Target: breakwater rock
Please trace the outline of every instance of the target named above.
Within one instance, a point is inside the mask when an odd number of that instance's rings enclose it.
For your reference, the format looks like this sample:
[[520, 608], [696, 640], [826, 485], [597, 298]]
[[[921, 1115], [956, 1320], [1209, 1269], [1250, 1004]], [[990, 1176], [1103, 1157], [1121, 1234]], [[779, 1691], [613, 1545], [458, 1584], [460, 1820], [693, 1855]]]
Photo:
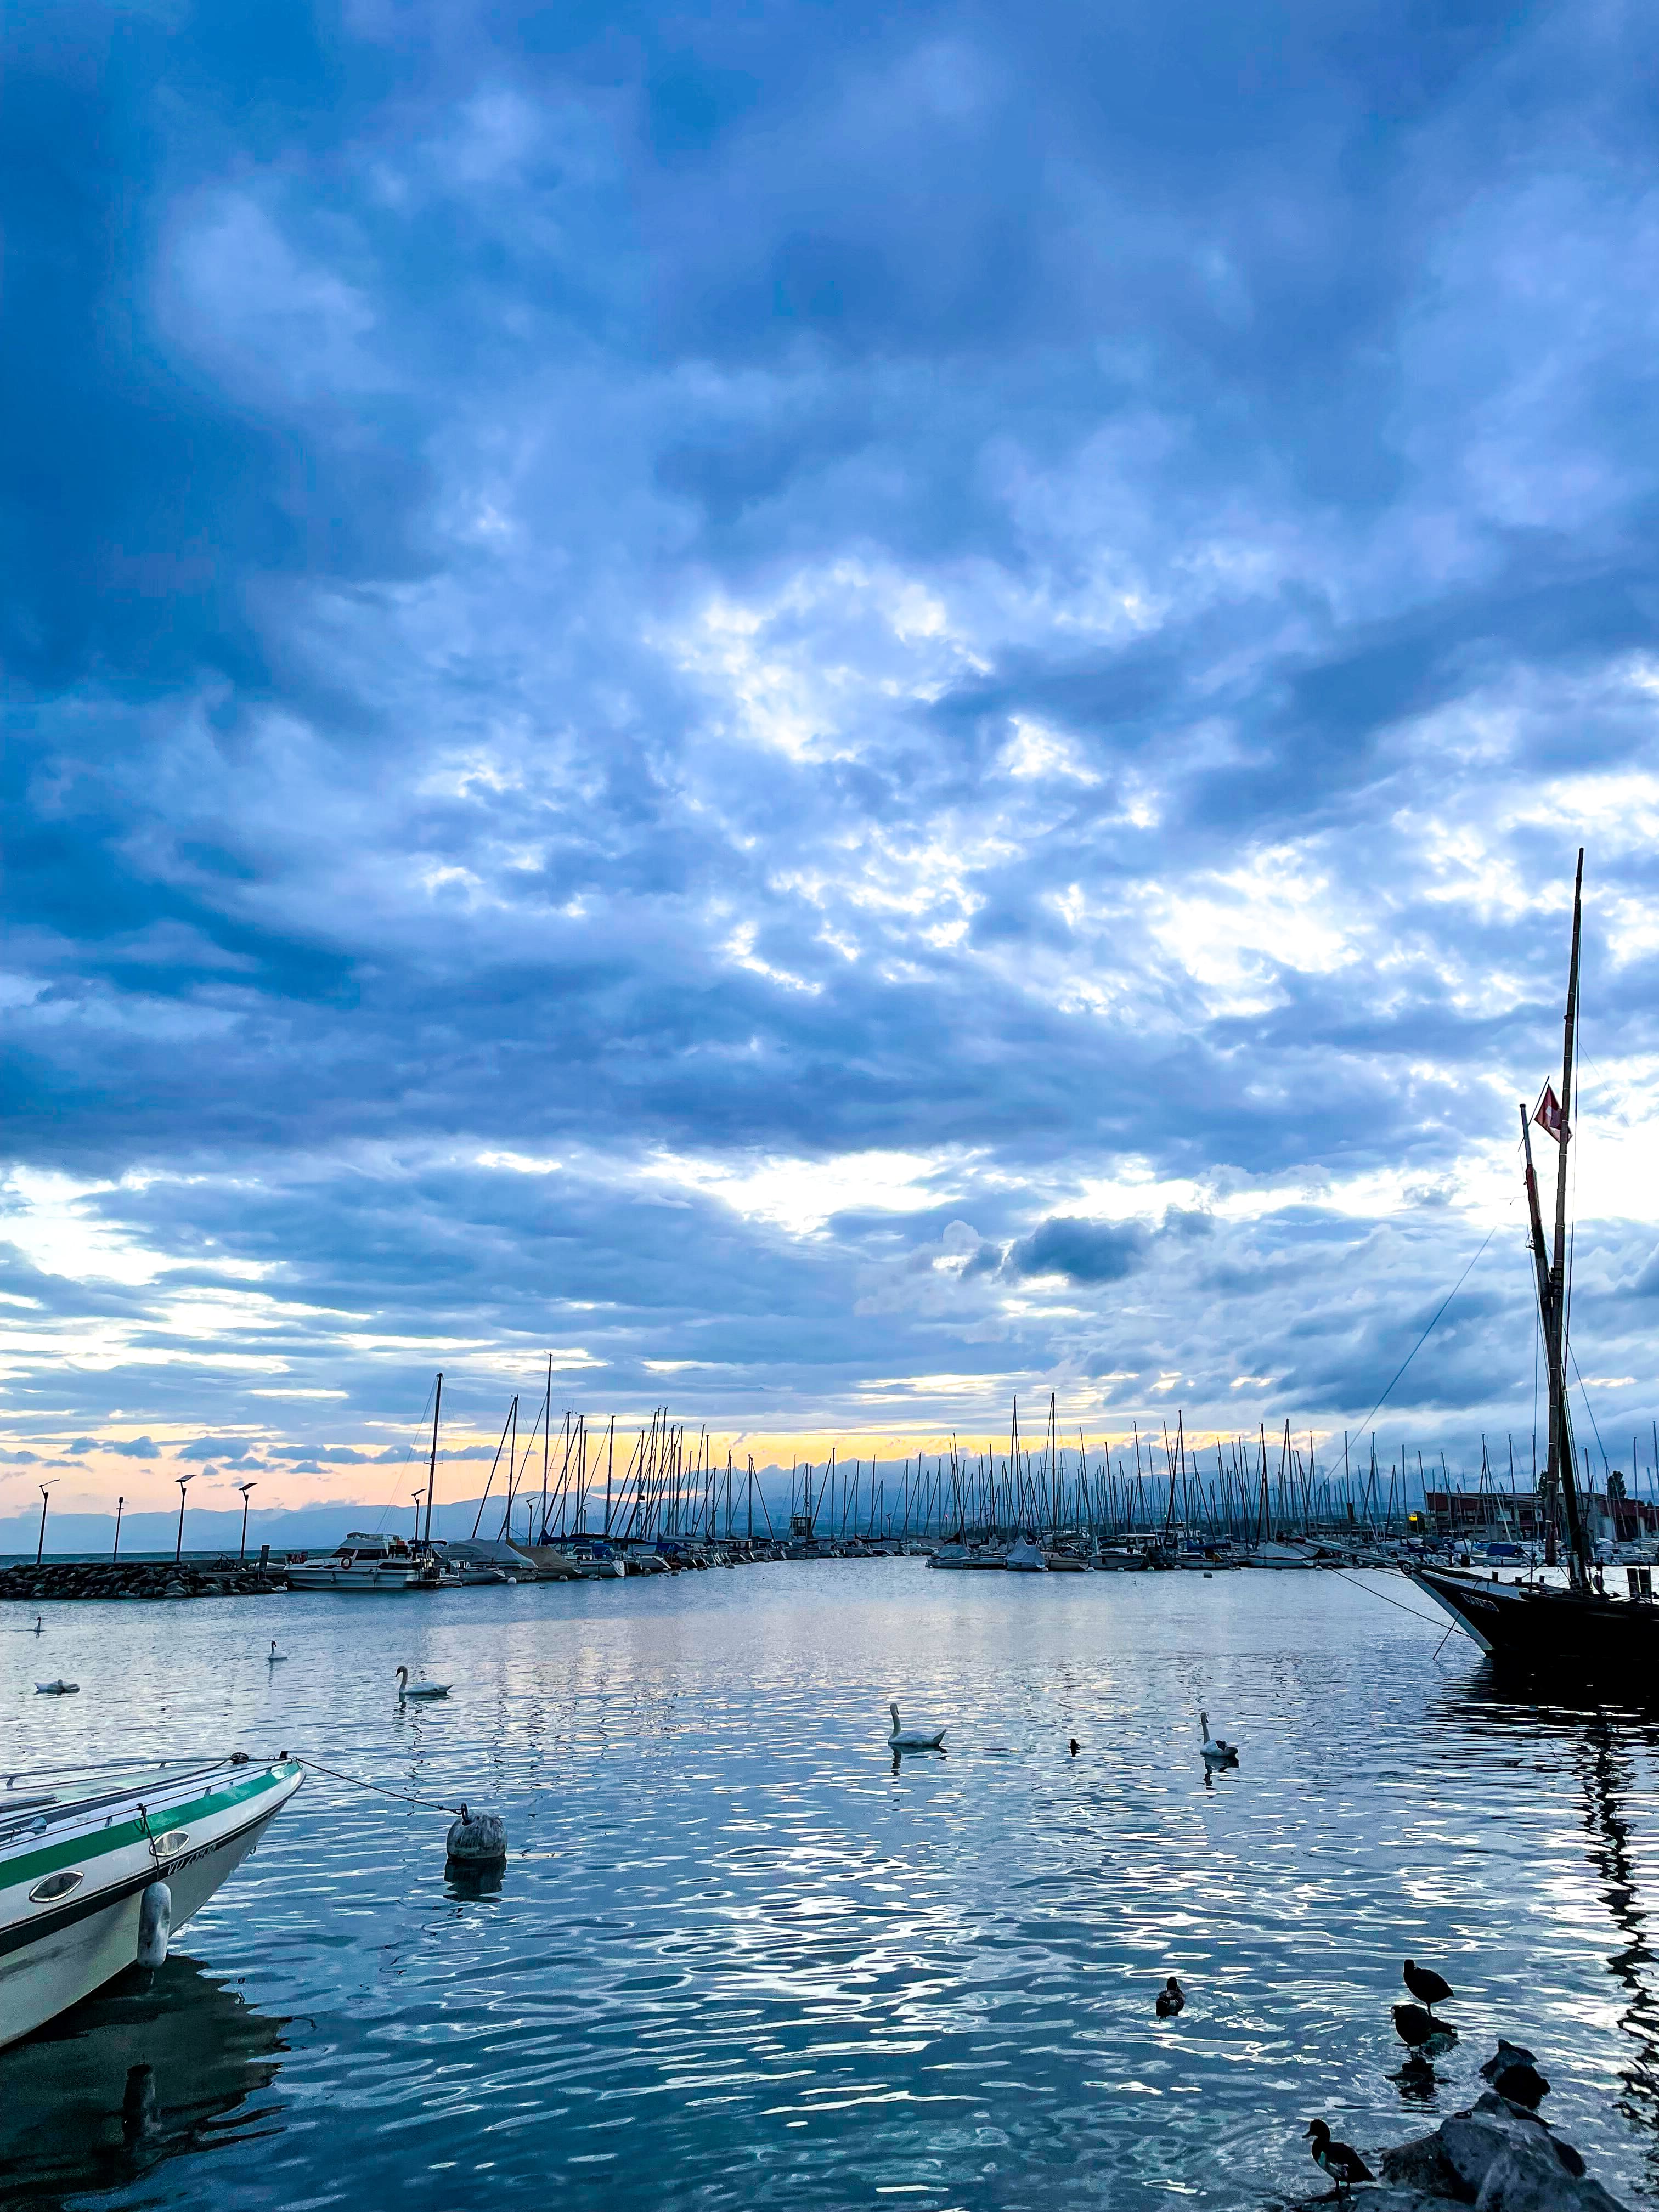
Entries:
[[227, 1559], [163, 1563], [149, 1561], [53, 1562], [15, 1565], [0, 1571], [0, 1601], [179, 1598], [265, 1594], [288, 1587], [278, 1569], [261, 1570], [258, 1564]]
[[[1375, 2158], [1379, 2179], [1374, 2185], [1360, 2185], [1352, 2194], [1360, 2212], [1454, 2212], [1454, 2208], [1474, 2206], [1477, 2212], [1626, 2212], [1605, 2187], [1587, 2175], [1583, 2157], [1535, 2114], [1489, 2090], [1468, 2110], [1451, 2116], [1431, 2134], [1383, 2151]], [[1298, 2207], [1331, 2203], [1329, 2191], [1298, 2201]]]

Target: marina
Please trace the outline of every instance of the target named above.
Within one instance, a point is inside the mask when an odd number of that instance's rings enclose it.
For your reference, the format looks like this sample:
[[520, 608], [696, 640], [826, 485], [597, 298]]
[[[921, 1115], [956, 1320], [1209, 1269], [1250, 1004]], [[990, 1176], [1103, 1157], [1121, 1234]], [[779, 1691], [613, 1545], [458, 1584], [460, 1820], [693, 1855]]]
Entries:
[[857, 6], [79, 5], [9, 10], [4, 41], [7, 531], [0, 1309], [0, 2212], [1659, 2212], [1659, 591], [1653, 539], [1653, 11], [1626, 4]]
[[[1638, 1705], [1512, 1702], [1471, 1642], [1400, 1611], [1398, 1575], [1072, 1576], [1034, 1593], [1018, 1577], [941, 1576], [896, 1558], [789, 1570], [442, 1592], [419, 1604], [350, 1606], [322, 1593], [180, 1607], [52, 1607], [38, 1640], [9, 1609], [0, 1678], [21, 1766], [52, 1765], [71, 1735], [78, 1757], [124, 1756], [135, 1737], [289, 1749], [313, 1764], [255, 1854], [198, 1913], [146, 1996], [121, 1984], [48, 2031], [75, 2050], [62, 2094], [87, 2135], [81, 2166], [50, 2125], [18, 2153], [13, 2188], [107, 2192], [100, 2202], [228, 2208], [389, 2194], [441, 2207], [465, 2194], [564, 2189], [605, 2205], [854, 2202], [892, 2190], [921, 2207], [1162, 2203], [1172, 2190], [1228, 2209], [1308, 2192], [1307, 2117], [1322, 2112], [1348, 2142], [1395, 2142], [1470, 2104], [1491, 2030], [1540, 2052], [1559, 2128], [1620, 2196], [1659, 2178], [1653, 1975], [1644, 1938], [1659, 1863], [1659, 1723]], [[1418, 2083], [1389, 2019], [1406, 1956], [1444, 1972], [1463, 2040]], [[506, 1864], [476, 1875], [446, 1863], [447, 1815], [405, 1798], [489, 1804], [507, 1824]], [[61, 1708], [27, 1697], [42, 1650], [83, 1685]], [[894, 1751], [889, 1705], [945, 1731], [944, 1751]], [[398, 1705], [397, 1666], [450, 1687], [437, 1703]], [[46, 2096], [34, 2038], [0, 2058]], [[1200, 1757], [1200, 1707], [1238, 1765]], [[1153, 2001], [1173, 1973], [1186, 1996], [1179, 2018], [1159, 2019]], [[154, 2057], [134, 2023], [155, 2006]]]

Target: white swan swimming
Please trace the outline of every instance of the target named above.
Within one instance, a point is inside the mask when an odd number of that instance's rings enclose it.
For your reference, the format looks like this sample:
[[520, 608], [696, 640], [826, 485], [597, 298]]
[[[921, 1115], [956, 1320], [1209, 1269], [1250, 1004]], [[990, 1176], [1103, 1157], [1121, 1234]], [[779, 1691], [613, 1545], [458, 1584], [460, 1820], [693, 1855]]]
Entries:
[[1238, 1747], [1224, 1740], [1211, 1738], [1207, 1712], [1200, 1711], [1201, 1754], [1207, 1766], [1237, 1765], [1238, 1759]]
[[447, 1697], [451, 1685], [421, 1682], [410, 1685], [407, 1667], [400, 1665], [396, 1671], [398, 1686], [398, 1704], [414, 1700], [428, 1701]]
[[902, 1728], [896, 1702], [889, 1702], [892, 1725], [888, 1741], [894, 1749], [940, 1748], [947, 1725], [926, 1723], [915, 1723], [908, 1729]]
[[268, 1658], [268, 1664], [280, 1663], [286, 1662], [289, 1655], [283, 1654], [278, 1650], [276, 1642], [274, 1638], [270, 1644]]

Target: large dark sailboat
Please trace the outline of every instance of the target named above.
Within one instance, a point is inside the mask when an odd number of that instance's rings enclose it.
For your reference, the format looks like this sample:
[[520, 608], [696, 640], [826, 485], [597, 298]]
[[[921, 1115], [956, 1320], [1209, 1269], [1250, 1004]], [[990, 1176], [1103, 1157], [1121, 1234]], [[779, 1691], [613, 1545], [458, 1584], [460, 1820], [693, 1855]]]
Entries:
[[[1547, 1087], [1534, 1113], [1520, 1106], [1531, 1245], [1548, 1378], [1547, 1489], [1553, 1514], [1558, 1499], [1565, 1522], [1568, 1588], [1528, 1581], [1504, 1582], [1454, 1569], [1425, 1565], [1408, 1570], [1411, 1578], [1504, 1668], [1567, 1686], [1589, 1677], [1624, 1674], [1627, 1682], [1646, 1687], [1659, 1678], [1641, 1670], [1659, 1661], [1659, 1606], [1646, 1594], [1619, 1597], [1597, 1587], [1577, 1481], [1566, 1387], [1566, 1231], [1567, 1164], [1578, 994], [1583, 853], [1577, 860], [1560, 1094]], [[1558, 1146], [1553, 1244], [1547, 1248], [1530, 1133], [1535, 1123]]]

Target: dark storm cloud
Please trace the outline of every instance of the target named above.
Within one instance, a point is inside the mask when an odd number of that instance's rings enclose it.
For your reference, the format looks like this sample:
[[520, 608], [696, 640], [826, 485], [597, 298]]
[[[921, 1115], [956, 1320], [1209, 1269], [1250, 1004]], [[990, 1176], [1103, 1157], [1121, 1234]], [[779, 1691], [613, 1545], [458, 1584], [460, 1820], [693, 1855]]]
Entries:
[[1052, 1217], [1010, 1248], [1005, 1264], [1014, 1275], [1026, 1277], [1059, 1274], [1077, 1284], [1090, 1285], [1118, 1281], [1141, 1263], [1146, 1244], [1144, 1232], [1136, 1229], [1061, 1217]]
[[[276, 4], [262, 10], [27, 9], [9, 28], [0, 161], [7, 227], [3, 806], [14, 1249], [0, 1277], [22, 1450], [77, 1450], [108, 1420], [181, 1463], [378, 1466], [440, 1364], [482, 1428], [555, 1346], [558, 1395], [643, 1407], [672, 1395], [726, 1423], [954, 1419], [1036, 1375], [1100, 1410], [1176, 1399], [1225, 1425], [1275, 1395], [1334, 1423], [1364, 1413], [1512, 1191], [1513, 1105], [1559, 1048], [1563, 885], [1581, 835], [1592, 844], [1587, 1002], [1606, 1128], [1630, 1126], [1659, 1031], [1654, 736], [1653, 130], [1638, 9], [1280, 4], [1190, 20], [1127, 6], [511, 13]], [[1604, 1391], [1644, 1393], [1656, 1199], [1625, 1169], [1596, 1183], [1588, 1136], [1578, 1259]], [[1498, 1304], [1453, 1306], [1399, 1386], [1403, 1410], [1462, 1423], [1530, 1403], [1528, 1287], [1508, 1246]]]

